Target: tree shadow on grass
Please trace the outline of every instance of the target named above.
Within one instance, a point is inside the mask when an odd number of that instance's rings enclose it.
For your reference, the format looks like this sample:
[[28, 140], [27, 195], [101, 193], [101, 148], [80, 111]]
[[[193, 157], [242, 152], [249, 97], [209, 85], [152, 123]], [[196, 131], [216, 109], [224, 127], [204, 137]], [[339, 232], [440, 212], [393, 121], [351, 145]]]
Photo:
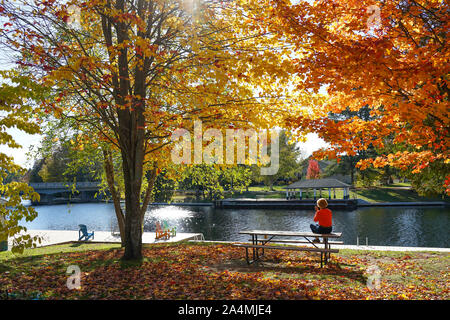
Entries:
[[27, 256], [24, 257], [18, 256], [7, 260], [9, 265], [25, 266], [29, 266], [29, 265], [33, 266], [38, 265], [41, 260], [45, 257], [44, 253], [43, 255], [39, 255]]
[[0, 274], [6, 272], [10, 272], [10, 271], [14, 269], [10, 266], [12, 265], [3, 264], [5, 263], [0, 263]]
[[371, 188], [364, 188], [358, 189], [357, 193], [361, 196], [371, 199], [375, 201], [382, 201], [380, 202], [389, 201], [426, 201], [433, 200], [437, 201], [442, 200], [437, 197], [433, 197], [425, 198], [419, 195], [414, 191], [410, 189], [403, 189], [385, 188], [381, 188], [373, 187]]
[[123, 269], [138, 268], [142, 266], [144, 262], [144, 259], [128, 260], [119, 259], [120, 268]]
[[249, 265], [247, 263], [245, 259], [233, 259], [220, 263], [220, 264], [208, 265], [208, 268], [221, 272], [226, 270], [247, 273], [263, 272], [264, 273], [277, 273], [280, 277], [297, 278], [302, 278], [315, 277], [319, 278], [334, 277], [344, 277], [363, 284], [366, 284], [367, 279], [364, 275], [364, 271], [356, 268], [356, 266], [340, 262], [329, 261], [327, 265], [320, 267], [320, 259], [316, 259], [307, 257], [299, 257], [288, 264], [282, 259], [270, 257], [262, 257], [261, 259]]
[[75, 242], [71, 244], [70, 247], [79, 247], [83, 245], [84, 243], [79, 242]]
[[[83, 256], [87, 253], [83, 251], [78, 251], [58, 252], [39, 254], [28, 256], [17, 256], [7, 260], [7, 263], [0, 263], [0, 273], [6, 271], [22, 271], [39, 270], [40, 268], [53, 267], [57, 269], [61, 268], [65, 269], [70, 265], [79, 265], [82, 271], [89, 271], [100, 266], [105, 266], [117, 263], [119, 261], [118, 257], [114, 256], [114, 251], [118, 249], [114, 249], [90, 252], [93, 253], [81, 262], [79, 258], [81, 254]], [[112, 252], [113, 256], [106, 256]]]

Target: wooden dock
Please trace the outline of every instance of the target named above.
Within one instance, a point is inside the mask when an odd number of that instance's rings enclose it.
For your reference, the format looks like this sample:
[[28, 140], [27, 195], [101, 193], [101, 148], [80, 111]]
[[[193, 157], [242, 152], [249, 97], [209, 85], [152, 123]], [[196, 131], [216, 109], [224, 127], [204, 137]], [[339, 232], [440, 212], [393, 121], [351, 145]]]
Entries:
[[[215, 201], [214, 204], [215, 208], [232, 209], [289, 209], [310, 210], [314, 210], [317, 200], [311, 199], [303, 199], [305, 200], [293, 199], [289, 200], [283, 199], [224, 199]], [[331, 209], [354, 210], [357, 206], [357, 200], [353, 199], [327, 199], [329, 208]]]
[[[72, 230], [29, 230], [25, 233], [33, 236], [41, 236], [42, 242], [37, 244], [38, 247], [60, 244], [78, 241], [78, 231]], [[171, 242], [178, 242], [192, 240], [205, 240], [202, 233], [177, 233], [177, 235], [167, 240], [155, 240], [155, 232], [144, 232], [142, 236], [142, 243], [145, 244], [166, 243]], [[95, 231], [94, 238], [93, 240], [85, 241], [91, 243], [121, 243], [120, 235], [116, 233], [112, 233], [109, 231]], [[8, 239], [8, 244], [11, 245], [12, 238]]]
[[[214, 207], [222, 209], [287, 209], [310, 210], [314, 210], [317, 201], [313, 199], [305, 199], [301, 200], [297, 199], [228, 199], [223, 199], [214, 201]], [[346, 210], [354, 210], [359, 207], [410, 207], [427, 207], [431, 206], [436, 207], [448, 207], [449, 203], [442, 201], [407, 202], [368, 202], [357, 199], [329, 199], [325, 198], [328, 202], [328, 207], [331, 209]]]

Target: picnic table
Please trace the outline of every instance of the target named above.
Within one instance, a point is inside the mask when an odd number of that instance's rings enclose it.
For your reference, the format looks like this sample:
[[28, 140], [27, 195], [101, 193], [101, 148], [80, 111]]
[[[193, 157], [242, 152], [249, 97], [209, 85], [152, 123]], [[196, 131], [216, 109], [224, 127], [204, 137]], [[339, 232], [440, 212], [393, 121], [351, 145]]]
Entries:
[[[321, 252], [321, 267], [328, 262], [331, 253], [338, 253], [339, 249], [332, 249], [330, 245], [339, 245], [344, 243], [341, 241], [330, 241], [330, 239], [336, 239], [341, 237], [342, 233], [318, 234], [310, 232], [280, 231], [266, 230], [245, 230], [238, 233], [252, 236], [251, 237], [251, 243], [243, 243], [234, 244], [234, 246], [246, 248], [246, 260], [248, 264], [258, 261], [264, 254], [264, 250], [268, 249], [275, 250], [289, 250], [315, 252]], [[273, 243], [280, 243], [284, 244], [289, 243], [301, 243], [312, 244], [314, 247], [286, 246], [274, 246]], [[316, 238], [323, 239], [319, 242], [314, 242], [309, 238]], [[253, 260], [249, 260], [249, 249], [252, 249], [252, 256]], [[289, 237], [295, 237], [301, 239], [286, 239]], [[323, 244], [323, 248], [319, 246]]]

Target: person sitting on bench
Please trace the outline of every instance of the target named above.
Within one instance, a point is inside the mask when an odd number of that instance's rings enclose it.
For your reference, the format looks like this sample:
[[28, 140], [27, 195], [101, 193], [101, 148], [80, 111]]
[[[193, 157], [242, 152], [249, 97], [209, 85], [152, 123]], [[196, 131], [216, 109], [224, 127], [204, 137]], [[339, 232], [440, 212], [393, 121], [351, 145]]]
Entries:
[[[316, 211], [314, 218], [314, 222], [318, 222], [318, 224], [311, 224], [310, 227], [313, 233], [320, 234], [328, 234], [332, 232], [332, 211], [327, 208], [328, 204], [327, 200], [321, 197], [317, 202], [317, 206], [315, 207]], [[312, 242], [321, 242], [318, 237]]]

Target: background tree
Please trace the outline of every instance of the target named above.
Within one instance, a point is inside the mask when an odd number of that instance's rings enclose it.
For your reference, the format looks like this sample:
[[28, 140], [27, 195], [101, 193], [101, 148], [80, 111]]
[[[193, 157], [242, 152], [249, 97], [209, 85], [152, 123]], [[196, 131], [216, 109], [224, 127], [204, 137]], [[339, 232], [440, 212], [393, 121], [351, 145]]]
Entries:
[[232, 166], [212, 165], [203, 164], [186, 167], [183, 171], [183, 174], [180, 180], [179, 187], [185, 190], [195, 190], [197, 202], [202, 197], [205, 199], [210, 201], [224, 198], [225, 191], [236, 191], [241, 192], [249, 186], [250, 182], [251, 173], [250, 169], [243, 165]]
[[24, 181], [28, 182], [29, 183], [42, 183], [43, 181], [42, 177], [39, 174], [44, 164], [45, 160], [46, 159], [39, 158], [34, 161], [32, 168], [28, 170], [28, 171], [24, 177]]
[[73, 162], [75, 155], [71, 154], [71, 151], [67, 145], [57, 145], [51, 155], [46, 158], [38, 174], [42, 179], [43, 182], [77, 182], [94, 181], [98, 180], [102, 172], [102, 161], [85, 162], [82, 167], [75, 166]]
[[225, 190], [229, 191], [234, 192], [234, 191], [241, 192], [247, 189], [251, 182], [251, 169], [246, 165], [239, 164], [235, 166], [228, 166], [223, 168], [220, 181], [221, 185], [223, 185]]
[[[351, 184], [354, 185], [355, 183], [355, 177], [356, 173], [361, 173], [357, 165], [359, 161], [365, 159], [376, 156], [378, 155], [373, 146], [369, 144], [366, 149], [354, 150], [352, 155], [345, 154], [338, 157], [338, 161], [336, 165], [328, 169], [328, 174], [338, 173], [345, 174], [350, 174]], [[344, 121], [354, 119], [360, 119], [364, 121], [373, 121], [374, 117], [370, 114], [372, 109], [367, 104], [361, 108], [357, 110], [351, 110], [347, 106], [347, 108], [338, 113], [330, 112], [328, 114], [329, 119], [334, 121], [336, 123], [340, 121]], [[369, 176], [368, 172], [365, 176]]]
[[[271, 190], [273, 190], [273, 186], [276, 181], [281, 180], [285, 183], [293, 179], [296, 179], [296, 175], [300, 170], [301, 151], [300, 148], [296, 146], [295, 142], [292, 138], [288, 136], [284, 130], [281, 130], [279, 134], [279, 168], [276, 174], [270, 175], [264, 175], [259, 178]], [[255, 167], [256, 173], [260, 172], [260, 168]], [[269, 147], [269, 152], [271, 152]]]
[[154, 188], [154, 193], [153, 200], [157, 202], [171, 202], [175, 192], [174, 191], [177, 186], [177, 182], [173, 177], [169, 175], [167, 169], [163, 169], [157, 176], [155, 181]]
[[419, 173], [408, 173], [407, 176], [411, 183], [412, 187], [419, 195], [424, 196], [432, 196], [441, 195], [444, 200], [446, 192], [445, 183], [443, 183], [443, 179], [448, 169], [447, 165], [441, 161], [434, 162], [428, 167], [424, 169]]
[[[22, 252], [26, 248], [35, 246], [37, 241], [41, 241], [38, 236], [32, 237], [26, 233], [27, 229], [19, 224], [22, 220], [31, 221], [36, 218], [37, 214], [33, 207], [26, 206], [21, 202], [24, 200], [35, 200], [39, 199], [39, 195], [30, 187], [25, 183], [10, 179], [11, 175], [18, 176], [25, 174], [26, 170], [15, 164], [12, 158], [1, 152], [0, 155], [0, 241], [7, 241], [8, 237], [12, 239], [12, 253]], [[39, 132], [39, 127], [34, 120], [33, 106], [36, 100], [43, 98], [46, 93], [38, 84], [25, 77], [19, 76], [17, 72], [13, 71], [0, 71], [0, 76], [4, 82], [0, 87], [0, 144], [13, 148], [20, 148], [20, 146], [7, 131], [10, 128], [17, 128], [24, 132], [31, 134], [35, 134]]]
[[311, 159], [310, 161], [309, 159], [308, 165], [306, 177], [306, 179], [319, 179], [321, 174], [321, 170], [320, 168], [317, 160]]
[[196, 195], [196, 199], [199, 200], [202, 195], [204, 199], [210, 200], [214, 200], [222, 198], [224, 191], [224, 187], [220, 184], [221, 172], [221, 166], [215, 165], [199, 164], [201, 165], [195, 165], [185, 168], [183, 175], [182, 182], [180, 183], [180, 187], [186, 190], [195, 190]]

